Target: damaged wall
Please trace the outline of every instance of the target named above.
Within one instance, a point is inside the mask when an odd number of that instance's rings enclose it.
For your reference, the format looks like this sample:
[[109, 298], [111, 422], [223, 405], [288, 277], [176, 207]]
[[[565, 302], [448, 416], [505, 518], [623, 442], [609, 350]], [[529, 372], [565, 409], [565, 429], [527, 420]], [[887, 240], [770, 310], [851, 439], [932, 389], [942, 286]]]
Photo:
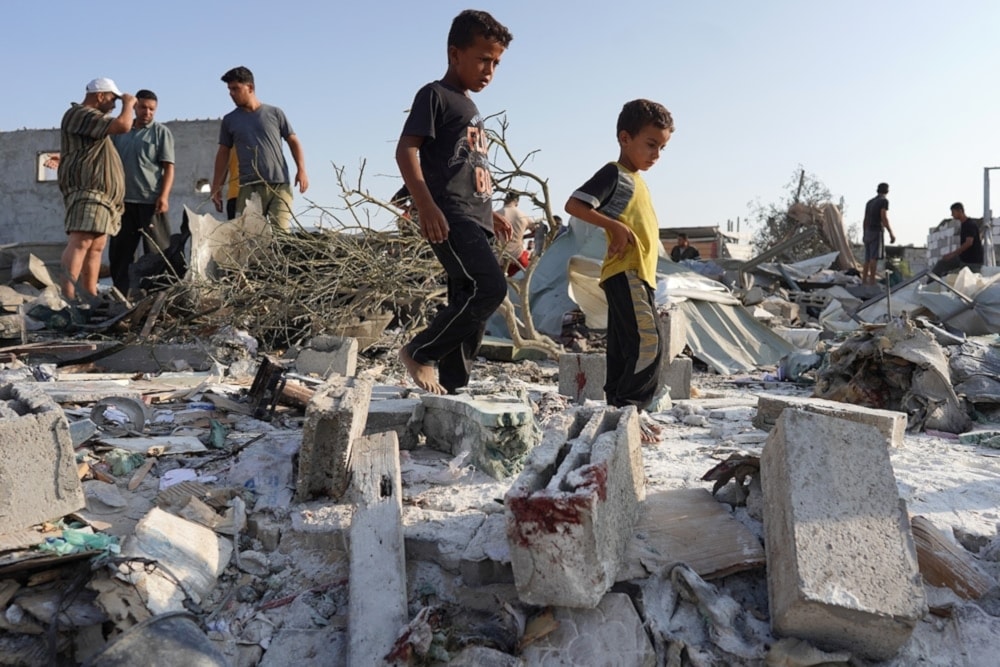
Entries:
[[[0, 244], [35, 242], [63, 243], [66, 239], [63, 227], [64, 207], [57, 180], [39, 180], [38, 154], [60, 151], [59, 129], [23, 129], [10, 132], [0, 132]], [[220, 119], [165, 121], [175, 138], [176, 170], [169, 215], [172, 231], [178, 231], [184, 205], [195, 211], [206, 211], [211, 207], [208, 193], [196, 193], [197, 182], [203, 180], [210, 184], [213, 173]]]

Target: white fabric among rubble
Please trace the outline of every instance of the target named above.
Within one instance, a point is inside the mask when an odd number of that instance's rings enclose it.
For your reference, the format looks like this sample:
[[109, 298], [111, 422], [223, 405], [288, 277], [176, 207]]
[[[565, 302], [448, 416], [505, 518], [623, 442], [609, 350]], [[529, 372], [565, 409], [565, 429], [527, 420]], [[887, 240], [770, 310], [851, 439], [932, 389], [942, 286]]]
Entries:
[[216, 278], [218, 268], [228, 266], [243, 267], [252, 251], [261, 243], [267, 243], [272, 233], [271, 226], [262, 214], [259, 196], [255, 195], [247, 200], [244, 213], [232, 220], [220, 220], [209, 214], [201, 215], [195, 213], [185, 207], [192, 237], [188, 277], [205, 278]]

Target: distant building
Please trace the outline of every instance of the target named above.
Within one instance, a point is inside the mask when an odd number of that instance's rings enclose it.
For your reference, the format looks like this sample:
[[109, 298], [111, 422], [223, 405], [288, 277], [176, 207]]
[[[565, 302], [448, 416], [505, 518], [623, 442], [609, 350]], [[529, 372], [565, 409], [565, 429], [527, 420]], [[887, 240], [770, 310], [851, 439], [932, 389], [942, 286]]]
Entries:
[[698, 250], [702, 260], [728, 258], [745, 260], [751, 258], [752, 248], [744, 234], [721, 231], [718, 226], [685, 227], [660, 228], [659, 234], [660, 241], [668, 255], [677, 242], [678, 234], [683, 233], [687, 235], [690, 245]]

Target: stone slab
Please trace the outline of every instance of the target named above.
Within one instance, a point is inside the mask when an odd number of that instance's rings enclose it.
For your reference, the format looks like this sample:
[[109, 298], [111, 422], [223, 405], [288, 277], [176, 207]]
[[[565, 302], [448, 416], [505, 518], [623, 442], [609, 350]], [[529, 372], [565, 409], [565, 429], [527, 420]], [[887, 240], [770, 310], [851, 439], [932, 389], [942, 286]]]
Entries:
[[476, 587], [499, 583], [514, 583], [510, 551], [506, 530], [506, 517], [501, 513], [496, 513], [487, 516], [473, 536], [462, 553], [460, 561], [460, 571], [463, 581], [467, 585]]
[[48, 396], [32, 386], [7, 384], [0, 387], [0, 402], [4, 403], [6, 417], [0, 419], [0, 534], [14, 532], [48, 520], [57, 519], [84, 508], [86, 503], [76, 464], [68, 423], [61, 409]]
[[423, 394], [421, 398], [423, 409], [421, 428], [429, 446], [453, 455], [469, 452], [467, 462], [495, 479], [505, 479], [519, 472], [528, 453], [541, 439], [541, 431], [536, 422], [531, 404], [514, 399], [480, 399], [465, 394], [455, 395]]
[[616, 665], [642, 667], [652, 667], [657, 664], [654, 649], [643, 626], [643, 622], [628, 595], [621, 593], [609, 593], [592, 609], [553, 608], [553, 616], [558, 626], [553, 632], [527, 646], [521, 654], [525, 663], [534, 667], [561, 667], [569, 665]]
[[872, 426], [881, 433], [889, 447], [902, 446], [907, 422], [906, 413], [871, 408], [830, 400], [811, 397], [780, 396], [774, 395], [762, 395], [758, 397], [757, 412], [752, 421], [755, 428], [770, 431], [785, 408], [795, 408]]
[[400, 630], [408, 621], [406, 575], [406, 560], [401, 519], [402, 497], [398, 444], [394, 432], [358, 437], [350, 461], [352, 494], [357, 500], [350, 531], [349, 623], [348, 630], [349, 642], [348, 665], [352, 667], [366, 667], [380, 663], [391, 650]]
[[463, 554], [484, 521], [485, 515], [479, 511], [463, 512], [450, 512], [429, 510], [408, 506], [403, 510], [403, 527], [406, 544], [407, 559], [433, 562], [445, 570], [456, 574], [460, 571]]
[[848, 650], [869, 660], [889, 659], [907, 640], [927, 609], [908, 517], [899, 495], [883, 433], [870, 425], [800, 409], [783, 409], [764, 447], [760, 469], [764, 500], [763, 517], [772, 630], [779, 636], [802, 638], [825, 650]]
[[637, 412], [634, 407], [580, 412], [566, 433], [548, 429], [542, 443], [532, 451], [524, 470], [505, 496], [504, 503], [513, 572], [519, 598], [531, 604], [594, 608], [614, 583], [637, 517], [639, 504], [646, 496]]

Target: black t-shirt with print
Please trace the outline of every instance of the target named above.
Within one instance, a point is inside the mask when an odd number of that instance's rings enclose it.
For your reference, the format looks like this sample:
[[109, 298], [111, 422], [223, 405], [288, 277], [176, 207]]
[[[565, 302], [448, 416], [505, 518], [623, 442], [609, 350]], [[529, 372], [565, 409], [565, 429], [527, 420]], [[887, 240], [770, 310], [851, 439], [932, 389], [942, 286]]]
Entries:
[[449, 221], [461, 218], [474, 220], [492, 234], [491, 196], [493, 191], [489, 168], [486, 138], [483, 127], [483, 120], [474, 102], [464, 93], [439, 80], [426, 85], [417, 92], [402, 132], [403, 136], [423, 137], [424, 141], [419, 150], [422, 173], [435, 202]]

